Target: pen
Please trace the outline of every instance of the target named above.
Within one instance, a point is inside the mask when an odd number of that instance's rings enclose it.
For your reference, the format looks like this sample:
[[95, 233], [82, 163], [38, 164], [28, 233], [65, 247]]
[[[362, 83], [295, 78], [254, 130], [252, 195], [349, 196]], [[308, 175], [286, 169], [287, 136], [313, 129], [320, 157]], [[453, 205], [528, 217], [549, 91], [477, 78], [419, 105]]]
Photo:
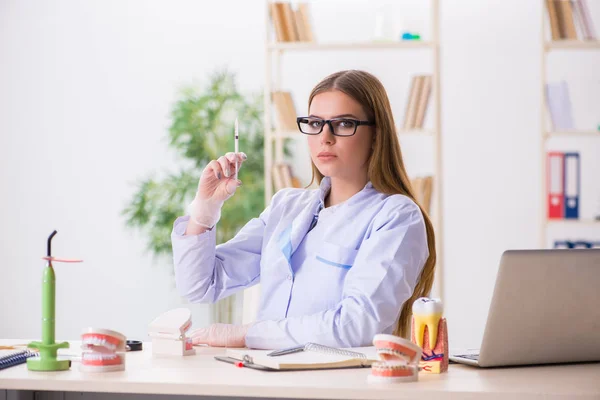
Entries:
[[301, 346], [296, 346], [289, 348], [282, 349], [273, 351], [267, 354], [267, 356], [279, 356], [284, 355], [291, 354], [304, 351], [305, 349], [305, 345], [299, 345]]
[[235, 178], [237, 181], [238, 177], [238, 158], [237, 160], [239, 149], [239, 139], [238, 124], [238, 120], [236, 117], [235, 122], [235, 138], [234, 142], [235, 150]]

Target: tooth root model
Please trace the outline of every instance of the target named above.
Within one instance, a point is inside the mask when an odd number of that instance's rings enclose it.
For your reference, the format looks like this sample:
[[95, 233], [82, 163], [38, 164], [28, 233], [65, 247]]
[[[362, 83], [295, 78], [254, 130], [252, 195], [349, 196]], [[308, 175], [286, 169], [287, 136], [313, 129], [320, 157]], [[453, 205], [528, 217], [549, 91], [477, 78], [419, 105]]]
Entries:
[[443, 306], [440, 300], [423, 297], [414, 301], [412, 310], [413, 312], [411, 335], [411, 341], [422, 348], [422, 353], [421, 360], [419, 364], [422, 373], [442, 373], [447, 371], [448, 367], [448, 339], [446, 319], [442, 317], [443, 313]]

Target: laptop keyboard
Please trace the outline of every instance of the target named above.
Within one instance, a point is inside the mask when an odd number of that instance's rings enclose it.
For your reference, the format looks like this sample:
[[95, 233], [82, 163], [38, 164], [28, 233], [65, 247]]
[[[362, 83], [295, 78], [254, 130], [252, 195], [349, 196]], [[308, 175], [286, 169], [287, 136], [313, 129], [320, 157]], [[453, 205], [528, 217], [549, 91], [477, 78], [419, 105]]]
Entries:
[[458, 357], [473, 360], [478, 361], [479, 355], [480, 354], [468, 354], [464, 355], [456, 355], [456, 357]]

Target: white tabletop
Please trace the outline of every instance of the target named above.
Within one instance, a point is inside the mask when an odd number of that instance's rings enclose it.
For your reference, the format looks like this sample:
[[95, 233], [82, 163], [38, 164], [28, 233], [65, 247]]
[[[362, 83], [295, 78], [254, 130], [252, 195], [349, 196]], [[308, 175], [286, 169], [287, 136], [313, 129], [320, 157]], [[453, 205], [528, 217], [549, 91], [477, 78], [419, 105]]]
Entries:
[[[199, 347], [195, 356], [178, 357], [162, 356], [152, 356], [149, 343], [144, 343], [144, 350], [126, 353], [126, 371], [103, 373], [83, 373], [78, 370], [79, 363], [74, 361], [70, 370], [59, 372], [30, 372], [24, 364], [0, 370], [0, 389], [153, 394], [291, 398], [350, 399], [398, 399], [409, 398], [462, 399], [497, 399], [501, 398], [520, 399], [562, 398], [569, 399], [600, 399], [600, 363], [492, 369], [483, 369], [451, 364], [448, 373], [437, 375], [420, 374], [418, 382], [389, 384], [368, 384], [367, 379], [371, 369], [357, 369], [291, 372], [267, 372], [238, 367], [214, 360], [213, 356], [225, 354], [223, 349]], [[22, 340], [0, 340], [0, 344], [28, 343]], [[76, 354], [79, 342], [72, 342], [71, 348], [65, 352]]]

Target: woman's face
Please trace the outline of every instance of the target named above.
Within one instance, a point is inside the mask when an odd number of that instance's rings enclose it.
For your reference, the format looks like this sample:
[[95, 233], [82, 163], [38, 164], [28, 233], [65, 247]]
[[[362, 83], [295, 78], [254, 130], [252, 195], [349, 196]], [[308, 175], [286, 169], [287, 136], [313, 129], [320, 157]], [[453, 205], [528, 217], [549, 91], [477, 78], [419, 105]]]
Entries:
[[[329, 124], [324, 124], [322, 132], [317, 135], [308, 135], [308, 142], [312, 160], [322, 175], [334, 178], [342, 178], [351, 179], [365, 174], [368, 166], [368, 161], [372, 148], [374, 130], [372, 126], [358, 125], [354, 135], [342, 137], [333, 135]], [[334, 90], [321, 93], [314, 97], [310, 106], [309, 116], [326, 120], [340, 118], [366, 121], [367, 117], [360, 104], [352, 98], [341, 91]], [[347, 124], [341, 123], [340, 130]]]

